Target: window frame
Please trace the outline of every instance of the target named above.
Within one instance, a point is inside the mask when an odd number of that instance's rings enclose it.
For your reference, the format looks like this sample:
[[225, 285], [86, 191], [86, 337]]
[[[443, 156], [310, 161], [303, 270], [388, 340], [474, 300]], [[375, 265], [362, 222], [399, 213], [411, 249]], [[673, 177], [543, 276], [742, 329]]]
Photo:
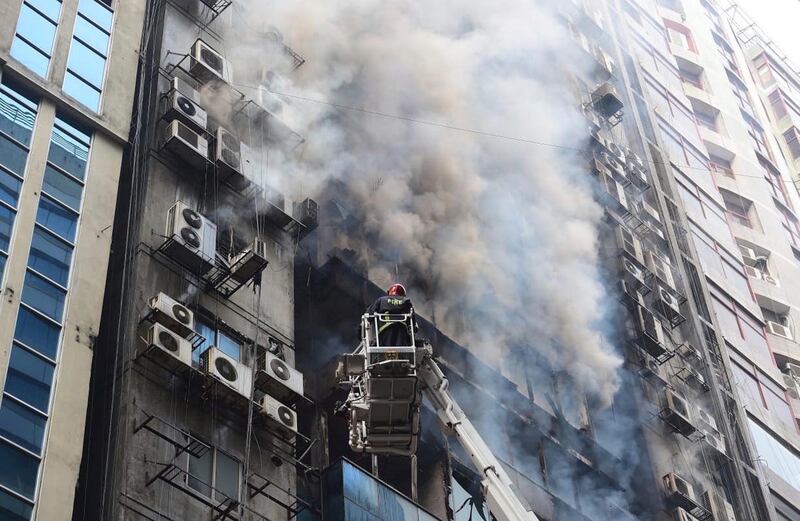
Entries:
[[[186, 462], [184, 484], [196, 492], [210, 499], [217, 501], [216, 494], [221, 492], [217, 489], [218, 470], [218, 457], [220, 453], [237, 463], [238, 470], [237, 475], [238, 480], [237, 487], [238, 495], [234, 498], [229, 498], [240, 502], [242, 494], [242, 484], [243, 486], [242, 474], [243, 462], [238, 458], [229, 452], [207, 443], [210, 447], [209, 451], [212, 455], [211, 473], [212, 483], [205, 483], [196, 476], [189, 473], [189, 465], [190, 461], [193, 456], [187, 452], [185, 462]], [[189, 477], [197, 479], [201, 484], [209, 486], [211, 494], [206, 495], [204, 491], [198, 489], [189, 484]], [[197, 439], [203, 441], [201, 437], [190, 434]]]

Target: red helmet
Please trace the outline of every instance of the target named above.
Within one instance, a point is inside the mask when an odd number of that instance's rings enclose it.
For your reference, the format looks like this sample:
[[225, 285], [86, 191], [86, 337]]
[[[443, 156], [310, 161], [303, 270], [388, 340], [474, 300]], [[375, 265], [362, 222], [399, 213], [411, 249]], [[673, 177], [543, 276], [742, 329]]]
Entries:
[[395, 283], [388, 288], [387, 293], [390, 296], [406, 296], [406, 291], [405, 287], [401, 284]]

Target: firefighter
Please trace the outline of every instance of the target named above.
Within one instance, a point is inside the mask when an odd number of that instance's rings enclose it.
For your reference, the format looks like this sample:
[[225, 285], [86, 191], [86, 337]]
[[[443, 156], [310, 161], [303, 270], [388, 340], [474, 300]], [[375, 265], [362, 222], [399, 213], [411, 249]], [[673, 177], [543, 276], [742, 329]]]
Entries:
[[418, 330], [411, 300], [406, 295], [406, 290], [402, 284], [396, 283], [388, 287], [387, 294], [378, 298], [367, 310], [368, 314], [410, 315], [410, 323], [405, 322], [384, 322], [378, 321], [379, 326], [378, 335], [379, 344], [383, 347], [402, 346], [407, 346], [411, 344], [411, 329]]

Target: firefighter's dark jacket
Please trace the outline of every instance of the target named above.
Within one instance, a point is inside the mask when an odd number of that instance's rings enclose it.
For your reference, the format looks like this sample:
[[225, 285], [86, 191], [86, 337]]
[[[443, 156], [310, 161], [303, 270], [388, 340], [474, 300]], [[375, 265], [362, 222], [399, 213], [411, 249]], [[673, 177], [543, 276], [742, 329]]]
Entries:
[[[371, 306], [367, 310], [368, 313], [393, 314], [406, 314], [413, 313], [413, 308], [410, 298], [403, 296], [396, 296], [384, 295], [375, 300]], [[379, 339], [381, 346], [389, 347], [394, 346], [409, 345], [411, 341], [407, 326], [402, 323], [392, 323], [379, 330]], [[416, 316], [412, 316], [413, 325], [415, 332], [417, 329]]]

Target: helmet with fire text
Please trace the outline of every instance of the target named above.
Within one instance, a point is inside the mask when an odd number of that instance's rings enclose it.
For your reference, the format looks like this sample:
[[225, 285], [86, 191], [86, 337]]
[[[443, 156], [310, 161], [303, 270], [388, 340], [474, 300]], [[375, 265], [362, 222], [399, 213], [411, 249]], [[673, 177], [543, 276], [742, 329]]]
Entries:
[[396, 283], [390, 286], [387, 291], [387, 295], [392, 296], [406, 296], [406, 289], [402, 284]]

